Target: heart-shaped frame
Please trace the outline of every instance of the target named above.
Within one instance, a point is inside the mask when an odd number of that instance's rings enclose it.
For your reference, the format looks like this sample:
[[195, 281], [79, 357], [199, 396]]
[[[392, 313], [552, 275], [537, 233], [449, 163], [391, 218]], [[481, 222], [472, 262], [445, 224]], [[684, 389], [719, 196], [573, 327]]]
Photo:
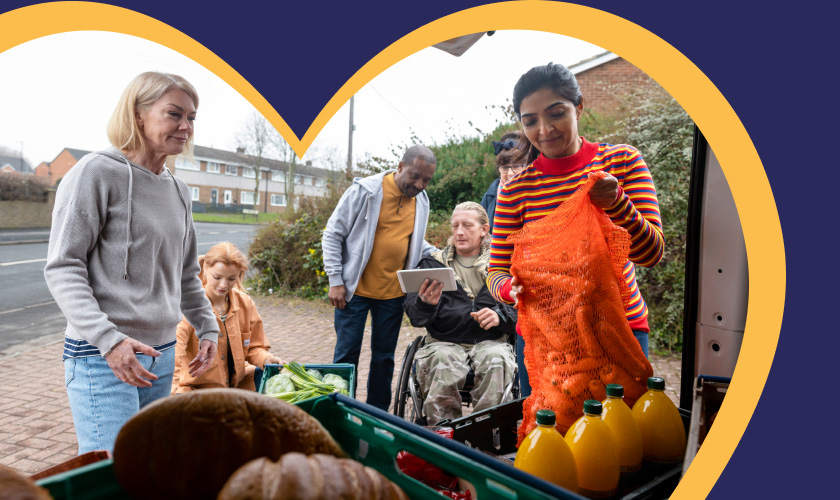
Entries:
[[[244, 96], [273, 124], [301, 157], [328, 121], [350, 97], [381, 72], [406, 57], [433, 44], [461, 35], [491, 30], [532, 30], [562, 34], [592, 43], [615, 53], [647, 73], [677, 100], [703, 132], [721, 164], [733, 194], [743, 229], [749, 265], [749, 307], [741, 352], [727, 396], [712, 431], [674, 493], [674, 499], [703, 498], [708, 494], [734, 451], [755, 409], [768, 375], [778, 341], [783, 313], [786, 280], [784, 247], [780, 221], [770, 186], [757, 152], [741, 121], [715, 86], [695, 65], [669, 44], [652, 33], [620, 17], [590, 7], [554, 2], [514, 2], [486, 5], [458, 12], [427, 24], [391, 44], [358, 70], [327, 103], [302, 138], [298, 138], [269, 102], [228, 64], [186, 34], [143, 14], [110, 5], [74, 2], [70, 4], [61, 2], [26, 7], [0, 15], [0, 52], [43, 36], [73, 31], [110, 31], [144, 38], [176, 50], [212, 71]], [[575, 23], [562, 23], [562, 32], [556, 19], [575, 19]]]

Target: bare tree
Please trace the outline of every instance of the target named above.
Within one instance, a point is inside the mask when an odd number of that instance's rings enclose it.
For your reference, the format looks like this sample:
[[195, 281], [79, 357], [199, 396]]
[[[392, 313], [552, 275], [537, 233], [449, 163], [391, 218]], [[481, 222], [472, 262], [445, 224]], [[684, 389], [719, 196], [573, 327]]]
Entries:
[[243, 124], [237, 137], [238, 146], [249, 156], [255, 170], [254, 207], [258, 211], [258, 204], [261, 175], [261, 167], [265, 164], [265, 160], [271, 158], [275, 144], [280, 135], [272, 125], [258, 112], [254, 111], [251, 115]]
[[287, 164], [287, 178], [285, 184], [285, 191], [287, 206], [294, 208], [295, 190], [295, 178], [298, 167], [298, 162], [300, 159], [285, 139], [278, 133], [273, 138], [273, 147], [279, 160]]

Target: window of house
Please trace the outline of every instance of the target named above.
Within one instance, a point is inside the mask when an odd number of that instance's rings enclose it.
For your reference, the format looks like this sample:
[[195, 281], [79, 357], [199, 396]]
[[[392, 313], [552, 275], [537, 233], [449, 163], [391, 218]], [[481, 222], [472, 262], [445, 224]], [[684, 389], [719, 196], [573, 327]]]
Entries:
[[285, 182], [286, 178], [285, 173], [281, 171], [273, 170], [271, 173], [271, 179], [272, 181], [281, 182]]
[[199, 201], [199, 197], [200, 191], [198, 187], [190, 187], [191, 196], [191, 200], [194, 201]]
[[254, 178], [256, 177], [256, 172], [254, 168], [248, 167], [243, 167], [242, 170], [243, 174], [242, 172], [243, 177]]
[[176, 170], [192, 170], [196, 171], [200, 170], [198, 162], [191, 161], [183, 157], [177, 157], [175, 161], [175, 166]]
[[294, 183], [297, 185], [302, 185], [303, 183], [303, 176], [301, 175], [295, 175], [295, 178]]
[[206, 167], [206, 171], [209, 173], [214, 173], [219, 174], [220, 172], [220, 164], [215, 162], [207, 162]]
[[230, 165], [226, 165], [225, 171], [227, 175], [237, 176], [238, 174], [238, 167]]
[[257, 196], [256, 203], [254, 201], [254, 191], [242, 191], [240, 194], [240, 203], [244, 205], [254, 205], [259, 203], [259, 196]]
[[325, 187], [327, 183], [325, 178], [317, 178], [315, 181], [315, 185], [321, 187]]
[[274, 206], [280, 206], [285, 207], [287, 204], [285, 195], [281, 195], [273, 194], [271, 196], [271, 205]]

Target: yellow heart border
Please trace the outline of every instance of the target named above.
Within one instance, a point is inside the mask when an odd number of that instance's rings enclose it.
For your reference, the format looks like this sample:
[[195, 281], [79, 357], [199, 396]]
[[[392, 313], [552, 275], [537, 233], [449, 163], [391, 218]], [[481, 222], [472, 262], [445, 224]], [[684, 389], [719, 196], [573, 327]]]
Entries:
[[611, 51], [640, 68], [664, 87], [684, 108], [703, 132], [720, 162], [733, 193], [743, 228], [750, 270], [749, 279], [750, 298], [744, 340], [732, 383], [713, 432], [709, 436], [675, 492], [673, 498], [704, 498], [714, 485], [737, 445], [754, 411], [768, 375], [778, 341], [783, 313], [786, 277], [783, 237], [773, 194], [759, 157], [749, 136], [734, 111], [714, 85], [694, 64], [668, 43], [640, 26], [603, 11], [578, 5], [550, 2], [507, 2], [482, 6], [455, 13], [432, 22], [410, 33], [392, 44], [357, 71], [326, 105], [300, 140], [263, 96], [229, 65], [201, 44], [170, 26], [142, 14], [115, 6], [83, 2], [59, 2], [25, 7], [0, 15], [0, 52], [43, 36], [72, 31], [107, 31], [137, 36], [173, 49], [201, 64], [237, 90], [271, 121], [301, 156], [328, 121], [350, 97], [376, 76], [397, 62], [432, 44], [464, 34], [493, 30], [529, 30], [556, 33], [587, 41]]

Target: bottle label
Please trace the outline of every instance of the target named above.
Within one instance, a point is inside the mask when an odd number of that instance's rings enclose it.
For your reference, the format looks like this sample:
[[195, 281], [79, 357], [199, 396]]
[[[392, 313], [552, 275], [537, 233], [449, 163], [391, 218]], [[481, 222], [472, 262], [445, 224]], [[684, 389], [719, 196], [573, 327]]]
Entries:
[[609, 490], [597, 491], [584, 488], [580, 487], [582, 488], [578, 488], [578, 493], [583, 496], [593, 499], [602, 498], [610, 498], [614, 496], [619, 492], [617, 487], [613, 489]]

